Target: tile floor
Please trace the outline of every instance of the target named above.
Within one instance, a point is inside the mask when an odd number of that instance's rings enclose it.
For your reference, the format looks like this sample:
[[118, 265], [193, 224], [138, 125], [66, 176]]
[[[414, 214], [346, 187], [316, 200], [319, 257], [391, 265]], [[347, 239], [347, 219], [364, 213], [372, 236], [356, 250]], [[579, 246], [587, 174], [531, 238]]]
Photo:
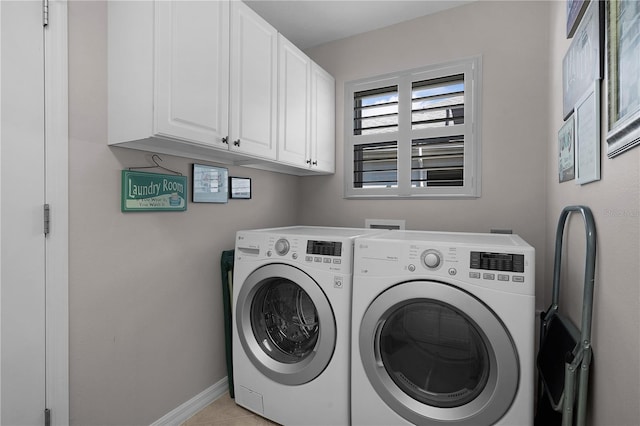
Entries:
[[277, 426], [277, 424], [259, 416], [235, 404], [234, 400], [227, 393], [211, 403], [180, 426]]

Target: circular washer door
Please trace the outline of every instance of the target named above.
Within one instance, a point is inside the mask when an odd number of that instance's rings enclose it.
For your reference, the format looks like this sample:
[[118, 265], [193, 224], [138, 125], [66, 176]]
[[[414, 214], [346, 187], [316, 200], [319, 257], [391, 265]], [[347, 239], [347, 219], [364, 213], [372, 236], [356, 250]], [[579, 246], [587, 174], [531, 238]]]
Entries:
[[390, 408], [407, 420], [418, 425], [439, 421], [454, 425], [493, 424], [507, 412], [516, 394], [519, 378], [519, 362], [514, 344], [504, 325], [490, 309], [478, 299], [456, 287], [435, 281], [413, 281], [396, 285], [383, 292], [373, 301], [364, 314], [359, 333], [359, 349], [365, 372], [374, 389]]
[[309, 275], [294, 267], [283, 264], [268, 264], [252, 272], [241, 285], [236, 306], [236, 320], [237, 330], [243, 349], [255, 367], [270, 379], [282, 384], [297, 385], [309, 382], [319, 375], [329, 363], [335, 349], [336, 333], [335, 319], [328, 299], [317, 283]]

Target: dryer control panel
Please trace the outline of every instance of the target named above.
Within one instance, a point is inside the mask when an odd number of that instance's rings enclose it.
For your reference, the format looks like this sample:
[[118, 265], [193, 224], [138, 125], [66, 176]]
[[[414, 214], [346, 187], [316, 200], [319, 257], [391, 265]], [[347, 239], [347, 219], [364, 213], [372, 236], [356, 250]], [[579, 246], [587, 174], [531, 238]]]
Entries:
[[425, 231], [406, 231], [397, 233], [359, 239], [356, 243], [354, 259], [354, 275], [377, 277], [392, 277], [396, 279], [430, 279], [447, 282], [462, 282], [512, 293], [535, 294], [535, 250], [517, 235], [445, 233], [432, 233]]
[[520, 254], [499, 253], [471, 251], [470, 256], [470, 268], [473, 269], [489, 270], [507, 272], [523, 273], [525, 266], [525, 259], [524, 255]]

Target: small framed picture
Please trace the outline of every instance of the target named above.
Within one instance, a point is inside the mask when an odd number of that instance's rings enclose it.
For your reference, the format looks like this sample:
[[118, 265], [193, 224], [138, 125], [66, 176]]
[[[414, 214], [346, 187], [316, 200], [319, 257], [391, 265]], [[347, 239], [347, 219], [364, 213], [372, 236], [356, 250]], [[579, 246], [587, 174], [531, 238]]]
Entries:
[[577, 103], [575, 107], [575, 131], [576, 171], [575, 178], [577, 184], [586, 184], [600, 179], [600, 86], [599, 81], [595, 81], [590, 89]]
[[567, 121], [563, 124], [558, 133], [558, 164], [559, 182], [565, 182], [575, 178], [575, 126], [575, 121], [573, 113]]
[[237, 177], [229, 177], [230, 183], [230, 198], [235, 199], [251, 199], [251, 178]]
[[193, 203], [201, 202], [208, 203], [226, 203], [228, 200], [228, 169], [219, 167], [197, 164], [193, 164]]

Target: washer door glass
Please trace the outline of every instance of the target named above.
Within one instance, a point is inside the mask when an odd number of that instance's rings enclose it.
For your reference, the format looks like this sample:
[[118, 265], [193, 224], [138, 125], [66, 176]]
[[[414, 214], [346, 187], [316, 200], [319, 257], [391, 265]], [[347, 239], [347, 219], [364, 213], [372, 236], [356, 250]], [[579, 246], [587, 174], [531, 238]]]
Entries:
[[262, 285], [254, 297], [251, 309], [251, 321], [253, 332], [263, 351], [276, 361], [287, 363], [293, 363], [298, 362], [308, 356], [314, 349], [318, 340], [319, 330], [318, 314], [314, 304], [310, 297], [300, 286], [286, 278], [276, 278]]
[[488, 351], [482, 336], [474, 322], [455, 307], [433, 300], [424, 300], [406, 304], [391, 313], [381, 329], [379, 340], [381, 359], [388, 373], [397, 386], [413, 398], [425, 404], [437, 407], [454, 407], [464, 405], [478, 396], [486, 386], [490, 367]]
[[384, 402], [399, 415], [414, 424], [427, 424], [444, 422], [450, 425], [476, 426], [480, 424], [494, 424], [508, 411], [516, 394], [520, 376], [518, 355], [511, 337], [503, 323], [487, 305], [469, 293], [453, 285], [434, 281], [409, 281], [392, 286], [378, 295], [366, 310], [360, 324], [359, 339], [360, 358], [370, 384]]
[[243, 350], [253, 365], [263, 374], [278, 383], [292, 385], [307, 383], [322, 373], [331, 360], [335, 349], [336, 339], [336, 326], [334, 314], [328, 299], [321, 287], [311, 276], [299, 269], [290, 265], [274, 263], [263, 266], [252, 272], [240, 285], [235, 305], [235, 316], [236, 330]]

